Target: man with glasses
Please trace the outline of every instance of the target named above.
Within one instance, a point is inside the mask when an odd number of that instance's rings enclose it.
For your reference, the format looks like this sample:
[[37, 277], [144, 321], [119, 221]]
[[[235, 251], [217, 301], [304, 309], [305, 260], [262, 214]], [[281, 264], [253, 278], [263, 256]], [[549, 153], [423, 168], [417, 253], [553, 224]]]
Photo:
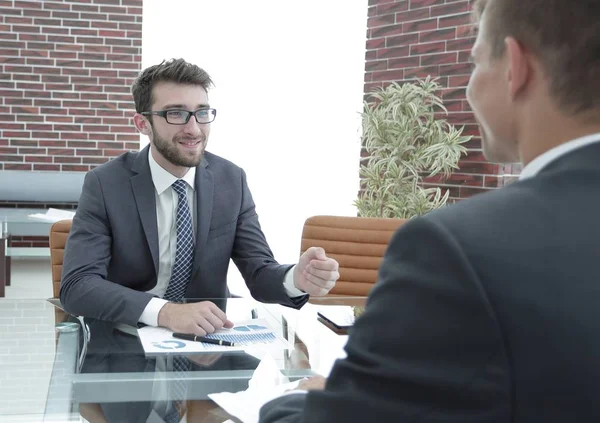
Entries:
[[326, 295], [338, 279], [338, 263], [319, 248], [312, 248], [305, 252], [295, 266], [277, 264], [260, 227], [244, 171], [229, 161], [205, 151], [211, 125], [218, 112], [210, 106], [207, 92], [213, 81], [203, 69], [178, 58], [145, 69], [135, 81], [132, 88], [136, 111], [133, 121], [137, 129], [149, 138], [150, 145], [138, 153], [127, 153], [91, 171], [87, 174], [65, 253], [60, 299], [65, 309], [71, 313], [110, 322], [135, 326], [139, 323], [169, 328], [173, 331], [203, 335], [232, 324], [222, 310], [210, 301], [181, 304], [183, 298], [223, 298], [229, 295], [226, 279], [229, 262], [232, 258], [256, 300], [300, 308], [311, 295]]

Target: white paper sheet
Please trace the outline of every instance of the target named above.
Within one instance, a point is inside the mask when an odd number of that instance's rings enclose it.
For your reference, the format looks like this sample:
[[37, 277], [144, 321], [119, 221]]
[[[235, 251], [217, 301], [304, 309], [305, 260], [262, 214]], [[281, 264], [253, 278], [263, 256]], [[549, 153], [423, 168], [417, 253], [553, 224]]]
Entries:
[[45, 213], [38, 213], [30, 214], [29, 217], [39, 220], [53, 223], [65, 219], [72, 219], [76, 213], [72, 211], [51, 208]]
[[276, 363], [271, 355], [266, 355], [261, 361], [259, 365], [254, 372], [247, 390], [235, 393], [225, 392], [207, 395], [229, 414], [238, 418], [244, 423], [257, 423], [258, 421], [260, 408], [266, 403], [275, 398], [283, 394], [288, 390], [295, 389], [300, 381], [289, 382], [287, 378], [280, 372]]
[[172, 336], [172, 331], [164, 328], [147, 326], [138, 330], [138, 334], [146, 355], [181, 354], [212, 352], [219, 352], [246, 351], [254, 349], [277, 350], [292, 349], [289, 343], [271, 328], [265, 319], [253, 319], [237, 322], [232, 329], [221, 329], [207, 336], [234, 342], [236, 346], [223, 346], [179, 339]]

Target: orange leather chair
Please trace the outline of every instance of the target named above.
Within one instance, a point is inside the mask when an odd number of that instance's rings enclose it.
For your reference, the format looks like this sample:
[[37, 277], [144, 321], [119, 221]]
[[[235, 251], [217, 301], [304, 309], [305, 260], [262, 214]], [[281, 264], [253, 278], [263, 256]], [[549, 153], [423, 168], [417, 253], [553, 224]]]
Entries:
[[[52, 271], [53, 297], [58, 298], [59, 296], [65, 247], [72, 223], [72, 219], [65, 219], [54, 223], [51, 227], [49, 240]], [[106, 423], [107, 421], [99, 404], [91, 403], [82, 403], [80, 406], [80, 414], [85, 420], [91, 423]], [[64, 321], [68, 318], [68, 314], [57, 308], [55, 312], [56, 323]]]
[[340, 277], [334, 288], [330, 291], [329, 295], [359, 296], [367, 296], [377, 280], [379, 268], [384, 254], [393, 234], [407, 219], [370, 218], [331, 216], [315, 216], [307, 219], [303, 227], [301, 247], [301, 254], [311, 247], [323, 247], [328, 255], [338, 261]]
[[52, 271], [53, 295], [54, 298], [58, 298], [59, 296], [64, 254], [66, 243], [72, 224], [72, 219], [64, 219], [56, 222], [51, 226], [49, 243], [50, 245], [50, 251]]

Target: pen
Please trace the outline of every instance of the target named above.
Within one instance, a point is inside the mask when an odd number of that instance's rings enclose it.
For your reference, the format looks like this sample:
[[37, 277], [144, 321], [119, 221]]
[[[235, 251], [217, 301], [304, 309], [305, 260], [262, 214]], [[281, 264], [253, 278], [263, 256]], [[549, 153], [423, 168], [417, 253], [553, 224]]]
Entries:
[[173, 333], [173, 337], [186, 340], [206, 343], [219, 345], [226, 346], [236, 346], [233, 342], [222, 340], [209, 338], [201, 336], [191, 335], [193, 334], [177, 333]]

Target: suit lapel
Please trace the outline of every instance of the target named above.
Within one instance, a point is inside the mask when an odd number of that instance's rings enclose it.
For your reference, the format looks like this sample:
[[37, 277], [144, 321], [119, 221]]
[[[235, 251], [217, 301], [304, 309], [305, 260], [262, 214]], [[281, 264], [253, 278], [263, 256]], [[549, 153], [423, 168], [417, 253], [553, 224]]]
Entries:
[[156, 210], [155, 190], [148, 161], [149, 145], [137, 154], [131, 170], [135, 173], [131, 178], [131, 183], [138, 211], [143, 228], [151, 253], [156, 274], [158, 274], [159, 253], [158, 242], [158, 234]]
[[204, 157], [197, 168], [195, 180], [196, 200], [196, 240], [195, 245], [194, 260], [191, 279], [194, 279], [195, 273], [199, 270], [202, 256], [205, 248], [210, 227], [213, 205], [214, 183], [213, 174], [207, 167], [208, 163]]

